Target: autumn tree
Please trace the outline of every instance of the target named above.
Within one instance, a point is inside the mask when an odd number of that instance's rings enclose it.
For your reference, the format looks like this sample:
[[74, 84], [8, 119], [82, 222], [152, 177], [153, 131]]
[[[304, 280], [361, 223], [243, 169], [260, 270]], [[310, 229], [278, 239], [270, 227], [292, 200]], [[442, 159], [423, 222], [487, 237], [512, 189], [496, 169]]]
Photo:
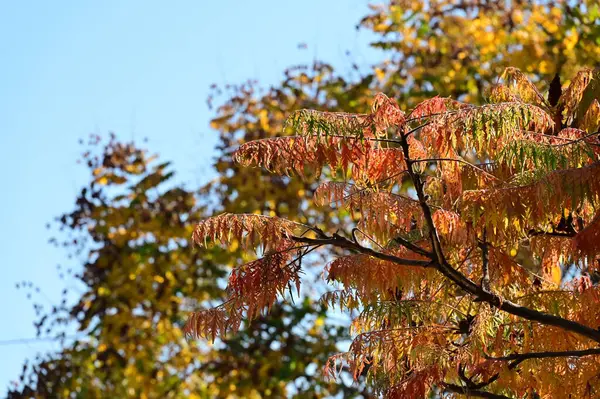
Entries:
[[600, 7], [595, 0], [528, 1], [518, 0], [435, 0], [431, 1], [391, 0], [379, 5], [371, 5], [371, 13], [361, 20], [360, 27], [376, 33], [377, 37], [372, 45], [384, 51], [385, 59], [372, 70], [385, 93], [392, 94], [410, 106], [423, 99], [436, 95], [449, 96], [471, 102], [481, 102], [488, 90], [506, 67], [517, 67], [540, 84], [547, 85], [555, 75], [572, 76], [583, 66], [595, 66], [600, 58]]
[[[332, 178], [319, 185], [312, 201], [329, 212], [330, 206], [350, 212], [353, 222], [348, 231], [330, 233], [325, 227], [273, 216], [225, 213], [199, 222], [192, 239], [203, 248], [211, 242], [253, 250], [258, 257], [232, 270], [227, 288], [228, 298], [221, 306], [192, 313], [185, 328], [187, 335], [212, 339], [238, 330], [243, 321], [259, 317], [288, 292], [299, 291], [304, 261], [311, 252], [334, 247], [344, 251], [325, 266], [326, 280], [337, 288], [323, 295], [322, 302], [356, 314], [352, 322], [354, 338], [348, 351], [331, 357], [324, 368], [331, 378], [347, 366], [357, 378], [365, 374], [375, 390], [391, 398], [422, 398], [430, 393], [498, 398], [521, 397], [596, 397], [600, 389], [600, 334], [598, 273], [600, 249], [600, 142], [598, 138], [600, 111], [596, 82], [600, 74], [582, 69], [565, 88], [557, 86], [545, 97], [518, 69], [510, 68], [504, 72], [504, 83], [493, 87], [489, 104], [478, 106], [442, 97], [427, 99], [406, 113], [392, 100], [381, 93], [375, 97], [371, 114], [356, 114], [299, 110], [287, 122], [292, 134], [241, 144], [233, 158], [244, 168], [259, 166], [278, 175], [308, 178], [325, 172]], [[530, 264], [523, 266], [516, 254], [526, 245]]]
[[[273, 317], [260, 317], [236, 335], [229, 335], [224, 347], [212, 349], [185, 343], [180, 331], [191, 303], [220, 300], [222, 294], [214, 288], [228, 270], [239, 265], [241, 252], [212, 248], [203, 253], [186, 246], [195, 221], [213, 212], [252, 213], [283, 217], [327, 229], [349, 222], [350, 211], [317, 206], [310, 199], [328, 171], [318, 178], [307, 172], [302, 180], [271, 174], [260, 168], [243, 167], [233, 161], [234, 150], [245, 142], [279, 135], [290, 112], [304, 108], [328, 111], [366, 112], [380, 90], [410, 108], [423, 99], [439, 94], [478, 104], [504, 67], [515, 64], [545, 91], [557, 71], [565, 80], [583, 65], [590, 65], [598, 59], [597, 6], [593, 0], [552, 2], [498, 1], [392, 1], [373, 8], [359, 26], [374, 33], [374, 46], [380, 49], [382, 62], [375, 65], [352, 65], [353, 56], [349, 57], [348, 71], [320, 62], [286, 70], [283, 80], [264, 92], [262, 83], [251, 82], [216, 90], [209, 103], [216, 105], [212, 127], [219, 136], [215, 181], [204, 187], [183, 188], [173, 184], [174, 165], [165, 165], [159, 172], [147, 153], [129, 143], [112, 142], [106, 153], [136, 152], [141, 158], [125, 156], [116, 166], [110, 161], [94, 175], [77, 200], [74, 212], [78, 223], [73, 223], [68, 212], [60, 222], [68, 236], [58, 239], [74, 256], [83, 256], [82, 291], [68, 288], [69, 295], [77, 297], [75, 306], [58, 306], [57, 312], [43, 311], [36, 322], [43, 336], [52, 324], [52, 333], [76, 330], [78, 339], [65, 341], [63, 350], [28, 362], [23, 383], [11, 393], [13, 397], [84, 396], [154, 397], [199, 395], [280, 396], [299, 381], [298, 395], [314, 393], [326, 395], [342, 392], [345, 396], [358, 392], [338, 385], [328, 385], [306, 371], [329, 355], [344, 332], [321, 325], [323, 311], [315, 301], [272, 309], [308, 336], [294, 342]], [[528, 262], [528, 245], [518, 245], [515, 258], [535, 272], [539, 262]], [[144, 191], [128, 188], [144, 178], [160, 182]], [[133, 235], [158, 235], [157, 243], [138, 243]], [[265, 349], [278, 347], [286, 343], [266, 358], [257, 355]], [[306, 269], [318, 259], [307, 255], [302, 266]], [[92, 252], [78, 244], [86, 239], [95, 246]], [[233, 364], [241, 371], [233, 376], [224, 365]], [[253, 348], [240, 359], [240, 346]], [[409, 179], [404, 179], [402, 194], [410, 187]], [[206, 197], [219, 206], [205, 206]], [[173, 217], [172, 209], [187, 217]], [[105, 149], [93, 153], [105, 158]], [[128, 342], [143, 343], [143, 350]], [[174, 355], [163, 358], [164, 350]], [[130, 281], [131, 273], [140, 276]]]
[[55, 336], [63, 341], [63, 349], [57, 353], [49, 353], [24, 365], [20, 384], [10, 389], [9, 398], [80, 398], [131, 397], [140, 398], [281, 397], [293, 392], [298, 396], [324, 397], [341, 393], [347, 397], [360, 395], [362, 388], [322, 381], [309, 371], [336, 349], [337, 340], [346, 336], [345, 327], [324, 326], [325, 309], [308, 298], [293, 308], [284, 304], [273, 310], [278, 318], [256, 318], [247, 329], [215, 346], [197, 345], [186, 341], [182, 331], [186, 315], [192, 307], [221, 300], [219, 282], [234, 263], [233, 255], [217, 248], [200, 252], [191, 248], [188, 241], [197, 220], [207, 215], [207, 205], [200, 194], [173, 183], [174, 173], [169, 162], [158, 162], [157, 157], [131, 143], [122, 143], [114, 137], [106, 143], [93, 135], [82, 160], [90, 171], [90, 184], [81, 190], [74, 210], [57, 218], [63, 234], [53, 240], [68, 250], [70, 256], [85, 259], [83, 270], [69, 277], [80, 293], [74, 305], [67, 298], [47, 313], [41, 313], [37, 328], [39, 337]]
[[350, 73], [337, 71], [331, 65], [321, 62], [287, 69], [283, 82], [265, 91], [256, 81], [214, 89], [208, 104], [216, 104], [216, 116], [210, 124], [219, 134], [219, 155], [215, 166], [220, 175], [209, 191], [223, 206], [223, 212], [260, 212], [265, 215], [300, 218], [309, 223], [328, 223], [331, 215], [306, 200], [318, 186], [320, 180], [310, 175], [303, 180], [286, 179], [260, 169], [241, 168], [232, 159], [236, 147], [245, 142], [279, 135], [288, 116], [297, 109], [318, 109], [324, 111], [342, 110], [361, 114], [368, 110], [376, 93], [381, 92], [398, 99], [407, 107], [413, 107], [420, 101], [436, 95], [449, 96], [480, 105], [497, 78], [507, 66], [516, 66], [546, 91], [556, 74], [563, 77], [573, 76], [580, 67], [594, 64], [599, 58], [600, 28], [597, 24], [599, 7], [594, 0], [553, 2], [444, 0], [428, 1], [392, 1], [371, 7], [371, 12], [362, 19], [357, 27], [372, 32], [375, 36], [372, 46], [381, 50], [381, 62], [366, 67], [357, 65], [350, 56]]

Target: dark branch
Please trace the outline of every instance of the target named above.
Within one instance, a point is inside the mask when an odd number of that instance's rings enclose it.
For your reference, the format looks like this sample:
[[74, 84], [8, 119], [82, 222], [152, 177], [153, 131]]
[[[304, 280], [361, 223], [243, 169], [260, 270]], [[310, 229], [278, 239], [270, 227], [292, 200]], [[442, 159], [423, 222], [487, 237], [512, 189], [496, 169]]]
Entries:
[[513, 354], [501, 357], [486, 357], [491, 360], [510, 361], [517, 361], [521, 362], [525, 360], [532, 359], [559, 358], [557, 357], [580, 357], [594, 355], [600, 355], [600, 348], [593, 348], [589, 349], [583, 350], [559, 351], [535, 352], [518, 354], [518, 353]]
[[430, 258], [434, 257], [432, 253], [420, 247], [401, 237], [396, 237], [391, 241], [394, 241], [412, 251], [416, 253], [426, 257]]
[[[352, 136], [347, 135], [335, 134], [327, 134], [327, 137], [331, 137], [340, 138], [351, 140], [363, 140], [375, 142], [379, 142], [392, 143], [398, 144], [400, 141], [397, 139], [387, 139], [375, 137]], [[315, 134], [314, 134], [310, 136], [313, 137], [320, 137], [319, 135]], [[290, 137], [305, 137], [303, 136], [287, 136]]]
[[393, 255], [380, 252], [374, 250], [363, 246], [346, 238], [334, 233], [332, 237], [324, 236], [327, 238], [312, 238], [297, 236], [292, 236], [291, 239], [298, 242], [314, 245], [332, 245], [338, 247], [356, 251], [380, 259], [393, 262], [400, 265], [406, 266], [429, 267], [435, 267], [435, 263], [431, 261], [425, 260], [404, 259]]
[[[411, 122], [419, 120], [419, 121], [422, 120], [436, 116], [443, 115], [451, 115], [467, 109], [472, 109], [479, 108], [476, 106], [468, 106], [463, 108], [455, 110], [448, 110], [436, 113], [433, 113], [416, 117], [411, 117], [412, 113], [416, 109], [414, 109], [408, 114], [407, 119], [403, 123], [407, 124]], [[412, 130], [404, 134], [406, 135], [406, 136], [413, 132]]]
[[600, 331], [576, 322], [564, 318], [525, 307], [504, 299], [497, 295], [492, 293], [480, 292], [482, 293], [475, 293], [480, 299], [490, 304], [499, 309], [528, 320], [538, 322], [542, 324], [551, 325], [580, 334], [600, 343]]
[[[589, 138], [600, 134], [600, 130], [586, 135], [577, 139], [573, 140], [569, 139], [566, 140], [572, 140], [567, 143], [553, 145], [556, 147], [565, 146], [577, 143], [583, 141], [584, 141]], [[586, 141], [586, 144], [594, 146], [600, 146], [600, 144], [596, 143], [591, 143]]]
[[437, 269], [445, 276], [457, 284], [459, 287], [468, 292], [476, 292], [480, 290], [478, 286], [459, 272], [452, 268], [445, 258], [437, 230], [433, 221], [431, 209], [428, 204], [424, 191], [423, 183], [420, 176], [414, 172], [413, 165], [414, 161], [410, 157], [409, 152], [409, 146], [407, 138], [405, 134], [401, 132], [400, 135], [402, 139], [401, 144], [407, 166], [407, 172], [413, 182], [426, 224], [429, 228], [429, 232], [434, 258], [437, 262]]
[[405, 136], [401, 134], [402, 140], [401, 144], [407, 166], [407, 172], [412, 180], [423, 212], [424, 219], [430, 231], [430, 237], [434, 256], [434, 260], [437, 270], [469, 294], [475, 296], [477, 300], [486, 302], [499, 309], [528, 320], [558, 327], [578, 333], [600, 343], [600, 331], [584, 325], [561, 317], [531, 309], [514, 303], [503, 298], [496, 294], [486, 291], [449, 264], [445, 257], [436, 227], [433, 221], [431, 210], [427, 202], [421, 178], [414, 170], [412, 166], [414, 162], [409, 155], [409, 145]]
[[[435, 268], [465, 291], [475, 296], [477, 300], [486, 302], [499, 309], [520, 317], [543, 324], [556, 326], [585, 336], [600, 343], [600, 331], [573, 321], [557, 316], [532, 309], [516, 304], [493, 293], [484, 290], [474, 282], [452, 267], [443, 256], [435, 255], [438, 259], [426, 260], [418, 260], [401, 258], [390, 254], [379, 252], [361, 245], [336, 234], [331, 237], [320, 231], [319, 236], [324, 238], [312, 238], [297, 236], [291, 236], [294, 241], [313, 245], [330, 245], [356, 251], [380, 259], [393, 262], [403, 266], [413, 266], [430, 268]], [[437, 231], [432, 229], [437, 239]]]
[[[519, 364], [526, 360], [531, 359], [557, 358], [560, 357], [580, 357], [592, 355], [600, 355], [600, 348], [591, 348], [593, 349], [556, 352], [535, 352], [520, 354], [513, 354], [502, 357], [494, 357], [486, 356], [487, 359], [501, 361], [511, 361], [508, 365], [508, 369], [511, 370], [515, 369]], [[486, 381], [476, 384], [472, 384], [470, 388], [480, 389], [491, 384], [499, 379], [501, 373], [496, 373]]]
[[[500, 372], [498, 372], [492, 376], [487, 380], [479, 383], [472, 383], [471, 387], [469, 388], [476, 389], [480, 389], [489, 385], [498, 380], [500, 376]], [[518, 366], [523, 360], [516, 360], [508, 364], [508, 370], [512, 370]]]
[[490, 173], [486, 171], [474, 164], [462, 159], [454, 158], [423, 158], [425, 159], [412, 160], [413, 163], [422, 162], [455, 162], [463, 164], [472, 168], [496, 180], [501, 180]]
[[533, 230], [531, 230], [527, 233], [530, 237], [537, 236], [541, 236], [543, 235], [548, 236], [559, 237], [570, 238], [574, 237], [577, 233], [563, 232], [549, 232]]
[[352, 238], [355, 243], [359, 243], [359, 242], [356, 236], [356, 232], [359, 232], [373, 243], [383, 250], [385, 248], [369, 235], [360, 229], [356, 227], [352, 229]]
[[453, 384], [442, 383], [442, 385], [446, 390], [451, 392], [463, 394], [469, 397], [473, 397], [493, 399], [512, 399], [510, 397], [485, 391], [476, 389], [469, 389], [469, 388]]
[[412, 129], [405, 134], [407, 136], [414, 133], [420, 129], [421, 129], [426, 126], [432, 123], [430, 122], [426, 122]]
[[489, 265], [489, 254], [487, 238], [486, 230], [484, 227], [482, 240], [477, 244], [481, 250], [482, 256], [482, 275], [481, 286], [484, 291], [490, 292], [490, 288]]

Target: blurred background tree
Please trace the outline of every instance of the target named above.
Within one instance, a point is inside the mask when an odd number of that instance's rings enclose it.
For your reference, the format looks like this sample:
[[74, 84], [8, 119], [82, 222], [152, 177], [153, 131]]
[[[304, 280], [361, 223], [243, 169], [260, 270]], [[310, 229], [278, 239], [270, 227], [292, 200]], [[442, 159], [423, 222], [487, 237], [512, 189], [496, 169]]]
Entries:
[[[188, 311], [203, 303], [220, 302], [219, 281], [242, 255], [234, 256], [219, 249], [206, 251], [191, 247], [189, 240], [196, 221], [207, 216], [207, 209], [198, 193], [169, 184], [174, 174], [168, 162], [159, 163], [156, 157], [130, 143], [118, 142], [115, 137], [103, 145], [99, 137], [90, 137], [90, 151], [85, 151], [83, 159], [90, 171], [91, 183], [82, 189], [73, 211], [58, 218], [65, 237], [62, 241], [54, 241], [86, 259], [82, 273], [76, 276], [86, 287], [76, 304], [55, 307], [51, 314], [42, 314], [38, 326], [38, 335], [55, 333], [66, 339], [64, 351], [41, 358], [24, 368], [22, 390], [9, 392], [9, 397], [79, 397], [83, 398], [120, 397], [152, 398], [185, 397], [211, 398], [220, 396], [251, 397], [282, 397], [293, 391], [299, 397], [321, 397], [341, 392], [349, 397], [359, 389], [322, 382], [314, 372], [336, 348], [335, 343], [344, 337], [344, 327], [326, 327], [323, 322], [325, 311], [307, 298], [294, 307], [283, 305], [273, 310], [274, 317], [258, 318], [242, 333], [209, 347], [185, 341], [181, 330]], [[76, 328], [75, 338], [65, 335], [74, 323]]]
[[600, 7], [595, 0], [524, 1], [520, 0], [444, 0], [422, 1], [396, 0], [381, 6], [371, 6], [372, 13], [361, 20], [360, 26], [373, 31], [382, 38], [372, 45], [386, 52], [386, 59], [373, 70], [387, 92], [411, 103], [432, 95], [448, 96], [473, 102], [483, 101], [487, 91], [507, 66], [517, 67], [538, 82], [550, 82], [556, 73], [565, 76], [574, 76], [581, 66], [594, 67], [600, 58]]
[[74, 210], [58, 218], [65, 234], [55, 242], [85, 259], [82, 272], [76, 276], [84, 285], [85, 291], [65, 294], [79, 297], [73, 306], [66, 301], [49, 313], [39, 314], [39, 335], [54, 334], [64, 339], [63, 350], [34, 359], [24, 366], [21, 384], [9, 392], [9, 397], [283, 397], [369, 396], [362, 388], [324, 383], [319, 377], [319, 369], [348, 331], [324, 321], [325, 311], [310, 299], [298, 299], [294, 305], [284, 304], [228, 340], [209, 346], [186, 342], [180, 331], [187, 314], [199, 303], [219, 302], [222, 280], [229, 268], [244, 261], [242, 254], [225, 253], [217, 248], [203, 251], [188, 245], [194, 223], [214, 212], [250, 212], [255, 210], [327, 227], [331, 214], [316, 213], [302, 198], [316, 188], [316, 181], [292, 181], [255, 169], [238, 169], [231, 161], [231, 152], [242, 142], [282, 134], [284, 120], [292, 111], [304, 108], [366, 112], [374, 92], [383, 91], [406, 107], [434, 94], [483, 102], [487, 90], [506, 66], [515, 66], [546, 86], [557, 72], [570, 77], [580, 66], [592, 66], [600, 57], [600, 12], [596, 0], [547, 2], [457, 0], [453, 1], [395, 1], [373, 7], [357, 26], [372, 31], [379, 37], [372, 45], [382, 50], [383, 61], [364, 71], [354, 64], [351, 73], [338, 73], [330, 65], [319, 62], [286, 70], [282, 83], [264, 91], [256, 81], [221, 89], [216, 86], [208, 102], [215, 105], [215, 116], [210, 125], [220, 135], [216, 162], [217, 179], [203, 187], [192, 190], [172, 185], [173, 169], [169, 163], [160, 163], [134, 144], [113, 139], [103, 145], [93, 136], [83, 159], [90, 170], [90, 183], [79, 193]]

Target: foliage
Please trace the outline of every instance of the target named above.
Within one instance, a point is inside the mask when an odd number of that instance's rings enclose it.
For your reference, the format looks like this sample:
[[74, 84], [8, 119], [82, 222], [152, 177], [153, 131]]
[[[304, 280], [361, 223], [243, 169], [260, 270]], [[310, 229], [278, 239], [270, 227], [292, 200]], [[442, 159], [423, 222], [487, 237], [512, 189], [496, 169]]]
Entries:
[[[460, 103], [446, 99], [449, 95], [476, 104], [481, 103], [505, 68], [512, 65], [518, 67], [545, 90], [554, 75], [573, 76], [581, 66], [593, 64], [598, 59], [600, 28], [596, 23], [599, 10], [594, 1], [533, 2], [488, 0], [477, 2], [464, 0], [394, 1], [371, 7], [372, 12], [360, 21], [358, 28], [369, 30], [375, 34], [374, 46], [382, 50], [383, 62], [365, 69], [353, 63], [351, 72], [342, 74], [323, 62], [288, 68], [283, 82], [263, 91], [256, 82], [227, 86], [223, 89], [216, 86], [209, 100], [210, 106], [223, 98], [210, 125], [219, 132], [219, 155], [215, 165], [219, 175], [218, 180], [206, 188], [227, 213], [259, 213], [272, 216], [300, 218], [295, 220], [330, 227], [334, 214], [316, 208], [305, 199], [313, 194], [322, 181], [309, 169], [320, 166], [317, 158], [311, 164], [285, 164], [289, 173], [300, 173], [298, 165], [302, 165], [302, 179], [291, 179], [267, 172], [267, 168], [277, 168], [279, 159], [271, 158], [272, 163], [265, 168], [245, 168], [234, 162], [232, 155], [239, 145], [256, 140], [280, 136], [288, 119], [290, 130], [298, 123], [315, 124], [321, 112], [344, 110], [364, 119], [370, 109], [382, 99], [376, 93], [382, 92], [399, 100], [407, 109], [434, 95], [442, 96], [436, 101], [448, 102], [447, 107], [461, 107]], [[313, 149], [304, 139], [287, 137], [267, 142], [282, 151], [291, 140], [304, 147], [307, 154]], [[345, 126], [344, 132], [361, 132], [360, 126]], [[271, 156], [282, 157], [280, 151], [273, 151]], [[395, 150], [381, 150], [392, 157]], [[446, 166], [445, 173], [452, 173], [452, 166]], [[325, 128], [334, 121], [322, 121]], [[349, 145], [348, 141], [341, 141], [340, 146]]]
[[77, 303], [70, 305], [66, 301], [41, 320], [38, 326], [38, 335], [54, 333], [64, 338], [63, 351], [49, 354], [24, 367], [21, 386], [9, 392], [9, 397], [144, 398], [277, 397], [294, 394], [298, 397], [321, 397], [342, 392], [348, 396], [357, 395], [360, 389], [323, 381], [310, 371], [333, 350], [339, 338], [345, 336], [343, 328], [326, 328], [322, 322], [324, 311], [321, 306], [307, 299], [297, 309], [279, 305], [272, 309], [279, 319], [256, 319], [247, 329], [215, 346], [196, 345], [186, 341], [182, 329], [190, 306], [220, 300], [219, 281], [240, 254], [218, 250], [199, 251], [188, 244], [195, 222], [207, 214], [198, 194], [172, 184], [173, 173], [168, 162], [158, 163], [156, 158], [132, 144], [119, 142], [114, 138], [104, 145], [93, 136], [83, 160], [89, 168], [91, 180], [77, 198], [75, 210], [58, 218], [67, 238], [58, 245], [64, 245], [75, 256], [85, 260], [82, 272], [75, 277], [81, 288]]
[[[352, 209], [347, 235], [340, 233], [343, 223], [334, 234], [309, 223], [251, 214], [214, 216], [199, 223], [192, 238], [203, 248], [217, 242], [224, 246], [256, 248], [257, 259], [236, 268], [228, 282], [228, 300], [218, 307], [194, 312], [184, 328], [188, 335], [212, 338], [237, 330], [243, 320], [251, 320], [268, 311], [286, 290], [299, 285], [304, 259], [310, 252], [334, 247], [339, 251], [325, 269], [327, 281], [340, 289], [324, 294], [322, 302], [352, 313], [354, 338], [348, 351], [331, 357], [324, 366], [326, 375], [334, 378], [347, 366], [356, 379], [365, 376], [375, 391], [391, 398], [424, 397], [429, 394], [477, 397], [539, 397], [546, 398], [595, 397], [599, 394], [600, 293], [596, 277], [600, 263], [600, 143], [598, 131], [586, 124], [600, 115], [594, 101], [584, 110], [581, 99], [600, 94], [591, 82], [600, 77], [596, 71], [580, 71], [551, 103], [517, 69], [508, 69], [488, 104], [479, 106], [434, 98], [424, 101], [405, 115], [393, 101], [379, 93], [370, 114], [362, 115], [304, 111], [292, 115], [293, 136], [257, 140], [242, 145], [232, 157], [246, 167], [259, 166], [279, 174], [316, 175], [324, 173], [332, 180], [319, 185], [313, 202], [330, 212], [332, 202]], [[529, 248], [526, 257], [539, 261], [537, 270], [521, 261], [517, 253], [524, 244]], [[371, 157], [377, 151], [394, 151], [394, 157]]]
[[[318, 179], [311, 167], [289, 166], [287, 174], [303, 174], [303, 180], [274, 175], [261, 168], [244, 168], [233, 162], [234, 149], [248, 141], [279, 136], [289, 115], [299, 109], [342, 110], [363, 115], [385, 97], [375, 97], [378, 90], [401, 100], [405, 111], [437, 93], [442, 96], [413, 109], [412, 117], [426, 116], [441, 102], [450, 110], [464, 106], [443, 96], [450, 95], [477, 105], [506, 65], [516, 65], [544, 89], [556, 71], [571, 77], [579, 66], [598, 60], [597, 6], [591, 1], [574, 2], [396, 1], [376, 7], [359, 25], [378, 35], [374, 45], [382, 50], [383, 63], [342, 73], [321, 62], [286, 70], [284, 80], [265, 92], [254, 82], [215, 91], [208, 103], [220, 101], [211, 124], [220, 137], [216, 181], [197, 191], [182, 189], [163, 198], [173, 184], [166, 165], [155, 179], [165, 179], [154, 188], [135, 196], [128, 188], [130, 181], [157, 175], [148, 164], [140, 175], [132, 174], [140, 165], [135, 156], [91, 179], [99, 179], [77, 198], [77, 243], [65, 239], [66, 246], [84, 258], [83, 289], [76, 311], [67, 307], [39, 317], [40, 333], [51, 325], [75, 323], [79, 340], [66, 342], [63, 352], [34, 361], [25, 374], [34, 379], [11, 396], [63, 396], [72, 395], [134, 397], [187, 396], [186, 388], [209, 396], [233, 394], [230, 387], [238, 387], [240, 396], [282, 396], [283, 386], [299, 378], [308, 366], [305, 347], [310, 348], [311, 360], [319, 364], [342, 333], [315, 328], [315, 340], [323, 345], [307, 346], [300, 343], [271, 353], [269, 358], [256, 357], [242, 364], [249, 366], [234, 376], [222, 365], [235, 360], [241, 351], [233, 342], [267, 348], [271, 338], [260, 341], [255, 333], [245, 330], [230, 339], [225, 349], [195, 348], [181, 340], [180, 321], [191, 303], [219, 298], [215, 283], [230, 268], [239, 266], [236, 250], [228, 253], [216, 248], [197, 253], [186, 246], [195, 221], [213, 210], [234, 213], [252, 213], [289, 218], [324, 229], [343, 225], [360, 216], [365, 229], [378, 231], [377, 239], [386, 240], [399, 232], [416, 242], [426, 238], [427, 229], [415, 199], [407, 196], [408, 179], [400, 190], [393, 176], [396, 172], [375, 164], [389, 165], [400, 152], [394, 147], [371, 146], [370, 155], [364, 154], [357, 172], [368, 166], [372, 169], [361, 175], [363, 185], [371, 178], [379, 190], [364, 190], [348, 181], [328, 185], [329, 167]], [[586, 159], [582, 149], [568, 146], [548, 154], [548, 147], [522, 141], [519, 146], [522, 156], [509, 149], [504, 153], [507, 164], [524, 158], [539, 167], [540, 172], [526, 170], [511, 177], [511, 183], [522, 185], [538, 181], [550, 160]], [[444, 206], [452, 206], [464, 189], [496, 179], [474, 168], [440, 162], [439, 171], [449, 184], [440, 188], [435, 179], [428, 182], [426, 191], [445, 190]], [[490, 258], [502, 270], [527, 277], [511, 258], [490, 248]], [[347, 396], [356, 391], [321, 383], [319, 378], [305, 375], [311, 381], [298, 394], [317, 389], [322, 396], [341, 388]], [[101, 225], [113, 230], [99, 241], [91, 240], [95, 253], [76, 245]], [[539, 272], [541, 262], [526, 262], [533, 242], [513, 248], [519, 263]], [[159, 236], [166, 247], [160, 249], [153, 243], [141, 245], [131, 238], [136, 231]], [[598, 113], [591, 113], [578, 127], [591, 132], [598, 123]], [[304, 330], [312, 332], [311, 321], [320, 310], [316, 304], [309, 304]], [[271, 331], [277, 319], [257, 317], [259, 331]], [[583, 95], [580, 108], [599, 107], [593, 96]], [[339, 265], [340, 278], [351, 279], [356, 269]], [[253, 274], [236, 268], [241, 281], [258, 276], [257, 263]], [[590, 248], [585, 242], [595, 239], [592, 233], [579, 236], [580, 248]], [[460, 222], [453, 213], [438, 212], [435, 218]], [[164, 351], [172, 347], [182, 355], [162, 358]], [[173, 220], [164, 217], [163, 209], [178, 209]], [[393, 228], [387, 228], [386, 209], [392, 209]], [[116, 341], [126, 362], [109, 349]], [[299, 112], [288, 128], [308, 119]], [[297, 311], [284, 307], [287, 317], [298, 320]], [[306, 200], [319, 190], [321, 204]], [[212, 206], [199, 206], [197, 199], [211, 199]], [[379, 275], [386, 276], [388, 264], [381, 262]], [[340, 158], [340, 170], [355, 165]], [[295, 143], [305, 143], [305, 132], [300, 131]], [[65, 215], [65, 231], [72, 232], [69, 216]], [[344, 209], [326, 206], [325, 201], [338, 202]], [[182, 264], [195, 265], [204, 258], [201, 271]], [[341, 291], [341, 298], [352, 300], [352, 292]], [[542, 107], [533, 98], [524, 98], [531, 106]], [[306, 269], [315, 259], [307, 256], [303, 264]], [[214, 381], [200, 389], [196, 381]], [[386, 297], [393, 299], [396, 294], [392, 285]], [[151, 258], [156, 264], [138, 269], [137, 263], [148, 265]], [[339, 145], [355, 148], [346, 138]], [[101, 203], [96, 192], [100, 191], [107, 197]], [[370, 282], [366, 279], [359, 285], [368, 289]], [[220, 364], [201, 369], [198, 364]], [[303, 361], [289, 362], [290, 355]], [[118, 192], [126, 196], [117, 203]], [[141, 220], [148, 214], [153, 222]], [[260, 387], [254, 370], [259, 370]], [[137, 337], [128, 345], [129, 335]], [[270, 311], [279, 312], [277, 303]], [[121, 223], [128, 216], [133, 222]], [[273, 336], [281, 342], [279, 331]], [[566, 141], [555, 137], [553, 143]]]
[[460, 0], [391, 0], [382, 5], [372, 6], [372, 12], [361, 21], [361, 26], [372, 31], [380, 37], [372, 45], [385, 51], [387, 57], [373, 72], [382, 83], [385, 92], [400, 98], [409, 106], [415, 105], [415, 102], [437, 94], [457, 98], [463, 96], [468, 102], [481, 101], [484, 95], [504, 69], [513, 65], [542, 84], [548, 84], [554, 75], [573, 76], [581, 66], [594, 65], [600, 57], [600, 26], [597, 22], [600, 15], [600, 7], [596, 0], [556, 1], [486, 0], [482, 1]]

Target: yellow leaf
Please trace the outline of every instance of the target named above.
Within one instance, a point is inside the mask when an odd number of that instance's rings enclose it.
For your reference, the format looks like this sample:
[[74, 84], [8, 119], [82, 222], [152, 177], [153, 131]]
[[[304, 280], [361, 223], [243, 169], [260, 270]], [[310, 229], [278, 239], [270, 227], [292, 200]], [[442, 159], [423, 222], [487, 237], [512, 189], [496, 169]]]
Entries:
[[558, 285], [559, 284], [560, 284], [562, 277], [561, 269], [559, 265], [554, 265], [551, 269], [551, 278], [554, 283]]
[[385, 73], [382, 69], [378, 68], [375, 68], [375, 74], [378, 80], [381, 82], [385, 79]]
[[264, 109], [260, 111], [259, 115], [259, 119], [261, 127], [263, 130], [268, 131], [269, 129], [269, 125], [268, 112]]

